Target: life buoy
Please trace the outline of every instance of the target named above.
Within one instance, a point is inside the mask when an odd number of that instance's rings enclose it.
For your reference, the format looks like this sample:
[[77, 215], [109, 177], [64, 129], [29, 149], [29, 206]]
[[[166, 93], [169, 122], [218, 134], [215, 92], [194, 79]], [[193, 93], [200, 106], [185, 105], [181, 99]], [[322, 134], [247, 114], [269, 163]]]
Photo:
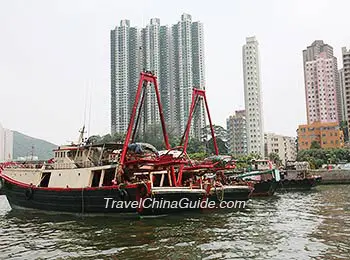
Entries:
[[33, 196], [33, 189], [31, 188], [27, 188], [25, 191], [25, 196], [27, 200], [30, 200]]

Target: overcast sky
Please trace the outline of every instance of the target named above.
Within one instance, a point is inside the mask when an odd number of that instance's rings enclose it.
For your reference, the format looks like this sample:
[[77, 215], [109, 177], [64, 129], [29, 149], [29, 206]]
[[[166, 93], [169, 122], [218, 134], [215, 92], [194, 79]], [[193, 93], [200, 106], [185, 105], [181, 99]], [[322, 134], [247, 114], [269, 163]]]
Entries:
[[255, 35], [259, 42], [265, 131], [295, 136], [297, 125], [306, 121], [302, 60], [302, 50], [316, 39], [323, 40], [332, 46], [338, 59], [338, 67], [343, 66], [340, 59], [341, 47], [350, 45], [349, 20], [350, 1], [310, 1], [302, 0], [280, 1], [259, 0], [255, 1], [187, 1], [180, 0], [172, 1], [115, 1], [62, 0], [57, 1], [0, 0], [0, 121], [4, 127], [19, 131], [32, 136], [60, 144], [77, 139], [79, 127], [83, 126], [86, 96], [91, 96], [90, 134], [104, 134], [110, 132], [110, 31], [123, 19], [130, 19], [132, 26], [144, 27], [152, 17], [160, 18], [162, 24], [173, 24], [178, 22], [182, 13], [190, 13], [194, 21], [198, 20], [204, 23], [207, 91], [208, 100], [214, 123], [226, 126], [226, 118], [236, 110], [244, 108], [242, 57], [242, 47], [246, 37]]

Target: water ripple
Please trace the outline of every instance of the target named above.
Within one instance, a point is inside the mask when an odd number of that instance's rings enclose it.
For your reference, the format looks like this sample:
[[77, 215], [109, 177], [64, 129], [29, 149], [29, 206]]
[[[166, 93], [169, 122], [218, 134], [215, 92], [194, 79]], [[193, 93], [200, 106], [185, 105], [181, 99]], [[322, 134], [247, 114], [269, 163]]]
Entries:
[[116, 217], [94, 218], [82, 218], [69, 216], [47, 215], [36, 212], [11, 211], [5, 197], [0, 195], [0, 259], [140, 259], [250, 259], [350, 259], [350, 186], [321, 186], [315, 191], [307, 192], [285, 193], [268, 198], [250, 200], [245, 211], [225, 211], [147, 219], [130, 219]]

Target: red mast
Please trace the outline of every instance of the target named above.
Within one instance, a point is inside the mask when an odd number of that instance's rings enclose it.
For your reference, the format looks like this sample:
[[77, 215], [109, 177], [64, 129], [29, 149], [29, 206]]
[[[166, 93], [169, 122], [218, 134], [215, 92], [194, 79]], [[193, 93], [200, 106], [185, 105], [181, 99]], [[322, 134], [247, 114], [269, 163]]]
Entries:
[[[140, 99], [142, 90], [145, 90], [148, 86], [153, 85], [155, 90], [158, 106], [160, 117], [162, 128], [164, 141], [166, 149], [170, 150], [170, 146], [166, 129], [164, 117], [161, 103], [159, 90], [158, 88], [157, 77], [150, 72], [140, 72], [140, 78], [131, 115], [129, 124], [122, 151], [120, 159], [120, 164], [118, 168], [118, 175], [124, 174], [122, 169], [125, 163], [125, 159], [127, 151], [131, 138], [134, 139], [139, 119], [141, 113], [140, 112], [143, 105], [145, 91], [143, 93], [142, 99], [139, 107], [139, 103]], [[135, 127], [134, 124], [136, 115], [138, 107], [139, 111], [136, 122]], [[154, 84], [147, 84], [152, 83]]]

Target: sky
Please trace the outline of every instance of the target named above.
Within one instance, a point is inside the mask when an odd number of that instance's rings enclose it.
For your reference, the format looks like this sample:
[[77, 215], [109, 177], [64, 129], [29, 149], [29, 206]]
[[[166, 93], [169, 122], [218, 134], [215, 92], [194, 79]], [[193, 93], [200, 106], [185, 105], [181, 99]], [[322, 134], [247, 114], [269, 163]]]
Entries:
[[110, 132], [110, 30], [114, 29], [122, 19], [130, 19], [132, 26], [143, 27], [154, 17], [160, 18], [161, 25], [178, 23], [183, 13], [191, 13], [193, 21], [202, 21], [204, 26], [207, 97], [213, 122], [226, 127], [226, 118], [237, 110], [244, 108], [243, 71], [242, 64], [242, 47], [247, 36], [256, 36], [259, 44], [264, 126], [265, 132], [273, 132], [285, 135], [295, 136], [298, 124], [306, 123], [305, 97], [303, 79], [302, 51], [315, 40], [322, 40], [334, 47], [334, 52], [338, 59], [338, 68], [342, 67], [341, 56], [341, 47], [350, 47], [349, 18], [350, 1], [262, 0], [172, 1], [150, 0], [146, 1], [74, 0], [0, 0], [0, 122], [4, 127], [58, 144], [77, 140], [79, 130], [85, 122], [89, 135], [96, 134], [102, 135]]

